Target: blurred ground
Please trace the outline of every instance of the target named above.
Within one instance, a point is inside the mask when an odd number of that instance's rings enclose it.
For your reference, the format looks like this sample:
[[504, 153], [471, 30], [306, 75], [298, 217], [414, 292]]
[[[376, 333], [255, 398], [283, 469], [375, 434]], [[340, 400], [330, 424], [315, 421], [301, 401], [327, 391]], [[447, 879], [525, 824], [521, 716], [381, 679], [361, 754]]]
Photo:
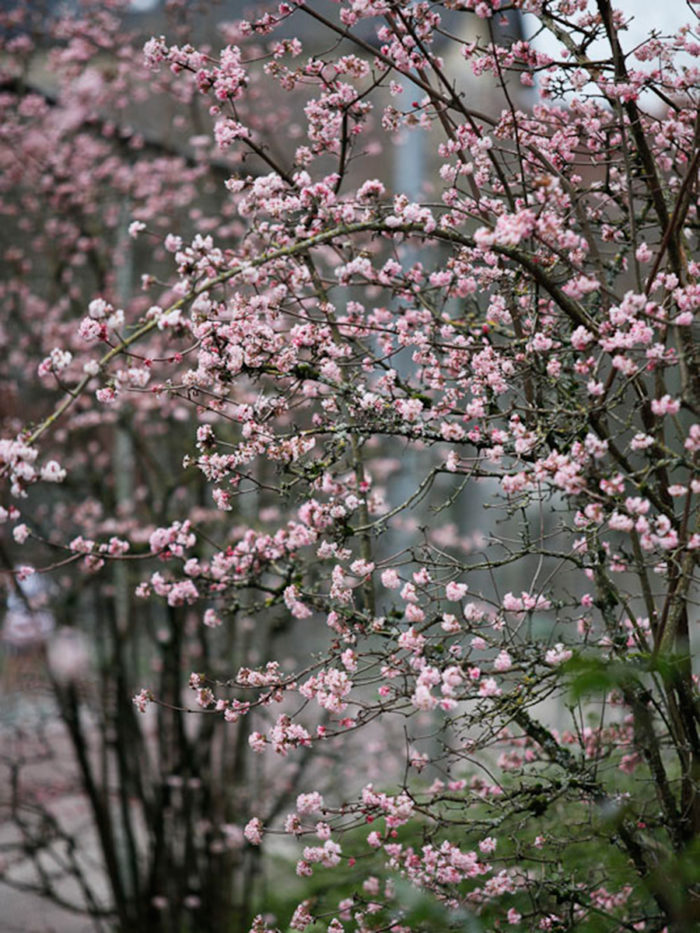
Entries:
[[10, 889], [5, 885], [0, 884], [0, 933], [94, 933], [95, 929], [92, 923], [58, 907], [42, 898]]
[[[96, 881], [100, 873], [86, 860], [96, 853], [83, 798], [77, 791], [77, 781], [67, 736], [59, 722], [50, 689], [44, 673], [43, 651], [12, 652], [0, 651], [0, 933], [95, 933], [97, 928], [89, 918], [62, 908], [49, 899], [3, 882], [2, 875], [6, 874], [16, 885], [36, 887], [39, 877], [30, 853], [50, 835], [57, 836], [56, 829], [80, 839], [80, 848], [87, 853], [87, 859], [81, 859], [81, 867]], [[75, 882], [66, 877], [63, 868], [67, 863], [65, 842], [47, 846], [42, 856], [42, 865], [54, 881], [61, 896], [79, 904], [82, 896]]]

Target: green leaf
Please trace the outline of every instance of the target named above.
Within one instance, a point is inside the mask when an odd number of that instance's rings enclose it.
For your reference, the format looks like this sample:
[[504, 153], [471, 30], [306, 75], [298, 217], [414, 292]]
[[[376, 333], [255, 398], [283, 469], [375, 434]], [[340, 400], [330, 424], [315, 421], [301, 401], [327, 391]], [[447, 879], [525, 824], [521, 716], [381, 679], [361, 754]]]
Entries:
[[569, 684], [571, 699], [575, 703], [582, 697], [593, 693], [604, 693], [627, 684], [638, 681], [639, 675], [644, 669], [637, 657], [626, 660], [607, 660], [596, 657], [579, 655], [573, 657], [561, 667], [563, 672], [571, 677]]
[[429, 893], [402, 879], [397, 879], [395, 884], [396, 902], [400, 907], [400, 920], [412, 926], [422, 925], [423, 929], [433, 931], [455, 931], [455, 933], [484, 933], [484, 928], [477, 917], [463, 908], [451, 910]]

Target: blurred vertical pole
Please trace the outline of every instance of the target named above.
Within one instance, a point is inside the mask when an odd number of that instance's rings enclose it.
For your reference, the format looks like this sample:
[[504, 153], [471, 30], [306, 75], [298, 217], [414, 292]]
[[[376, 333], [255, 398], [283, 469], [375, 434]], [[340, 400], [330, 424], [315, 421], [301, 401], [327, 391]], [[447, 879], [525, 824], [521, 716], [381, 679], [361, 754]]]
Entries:
[[[113, 667], [113, 677], [102, 677], [106, 688], [115, 694], [103, 697], [103, 708], [114, 716], [114, 721], [109, 724], [105, 745], [113, 743], [120, 812], [114, 819], [118, 861], [122, 868], [125, 892], [130, 899], [135, 898], [139, 889], [138, 860], [131, 823], [132, 816], [129, 805], [130, 788], [125, 787], [124, 763], [129, 770], [128, 733], [120, 719], [120, 711], [124, 698], [118, 694], [125, 691], [124, 673], [127, 662], [124, 651], [133, 645], [133, 654], [128, 663], [138, 665], [138, 640], [130, 637], [130, 590], [129, 565], [127, 561], [117, 560], [113, 564], [114, 603], [113, 618], [113, 640], [109, 662]], [[114, 481], [115, 508], [117, 520], [125, 514], [134, 493], [134, 454], [132, 437], [125, 420], [130, 415], [122, 409], [115, 426], [112, 466]], [[128, 232], [130, 213], [130, 203], [126, 198], [122, 205], [116, 249], [115, 291], [118, 304], [124, 308], [129, 304], [133, 290], [133, 244]]]
[[[393, 147], [394, 159], [392, 167], [392, 185], [394, 195], [403, 194], [412, 202], [420, 202], [427, 166], [427, 145], [426, 132], [421, 129], [403, 131], [406, 135], [401, 145]], [[393, 508], [405, 501], [415, 490], [415, 478], [421, 466], [421, 459], [413, 444], [400, 452], [401, 469], [396, 478], [390, 485], [393, 495], [389, 505]], [[408, 382], [415, 373], [415, 366], [412, 361], [410, 348], [405, 348], [397, 354], [394, 366], [402, 380]], [[403, 245], [401, 260], [403, 269], [410, 269], [419, 257], [419, 251], [407, 240]], [[388, 548], [392, 553], [401, 548], [405, 536], [399, 527], [389, 530]], [[402, 99], [409, 102], [416, 89], [407, 76], [402, 76], [401, 83], [403, 90]], [[406, 107], [410, 112], [411, 108], [407, 103]]]
[[[134, 457], [132, 437], [121, 416], [116, 426], [113, 453], [113, 466], [115, 499], [118, 516], [134, 496]], [[129, 204], [126, 199], [123, 205], [119, 228], [119, 237], [117, 247], [118, 262], [116, 270], [116, 292], [119, 303], [124, 306], [130, 301], [133, 289], [133, 245], [128, 233], [129, 213]], [[125, 636], [129, 627], [130, 598], [127, 563], [119, 560], [114, 563], [115, 611], [118, 631], [121, 637]]]
[[[393, 181], [394, 193], [403, 193], [412, 201], [419, 201], [426, 170], [426, 140], [424, 131], [416, 129], [415, 133], [408, 131], [406, 141], [395, 149], [395, 157], [393, 167]], [[408, 100], [417, 90], [407, 76], [402, 76], [401, 83], [403, 90], [403, 99]], [[407, 253], [407, 262], [409, 255], [413, 261], [417, 254], [416, 250], [412, 248]]]

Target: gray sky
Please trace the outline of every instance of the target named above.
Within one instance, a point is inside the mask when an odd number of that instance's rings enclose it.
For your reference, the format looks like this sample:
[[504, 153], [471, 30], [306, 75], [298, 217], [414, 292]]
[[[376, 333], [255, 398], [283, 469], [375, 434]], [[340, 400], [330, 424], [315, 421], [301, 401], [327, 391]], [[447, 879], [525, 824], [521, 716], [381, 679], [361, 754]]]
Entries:
[[[690, 5], [684, 0], [613, 0], [614, 8], [622, 10], [627, 17], [633, 16], [634, 18], [628, 29], [620, 36], [623, 49], [633, 48], [643, 40], [654, 29], [660, 30], [664, 35], [674, 31], [680, 26], [687, 23], [695, 23], [697, 29], [700, 15], [700, 1], [696, 0]], [[547, 44], [543, 39], [540, 44], [541, 48], [547, 49]], [[595, 4], [589, 0], [589, 5], [595, 8]], [[532, 21], [532, 17], [526, 17], [526, 21]]]

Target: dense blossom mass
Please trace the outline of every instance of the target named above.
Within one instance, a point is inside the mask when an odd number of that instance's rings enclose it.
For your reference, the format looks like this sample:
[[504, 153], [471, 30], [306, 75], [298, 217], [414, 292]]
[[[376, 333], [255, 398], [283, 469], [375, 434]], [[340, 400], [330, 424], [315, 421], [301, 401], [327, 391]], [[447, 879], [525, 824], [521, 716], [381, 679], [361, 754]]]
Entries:
[[[143, 74], [125, 49], [102, 38], [109, 12], [88, 10], [66, 21], [51, 61], [64, 89], [58, 101], [32, 88], [21, 65], [32, 40], [22, 16], [3, 39], [3, 214], [46, 252], [54, 236], [64, 257], [54, 281], [42, 282], [19, 242], [4, 249], [13, 273], [3, 292], [23, 336], [2, 377], [36, 387], [29, 425], [12, 416], [0, 450], [5, 491], [0, 516], [11, 533], [16, 580], [67, 566], [84, 586], [102, 587], [116, 564], [133, 568], [129, 593], [173, 618], [194, 644], [181, 688], [132, 669], [137, 710], [191, 706], [205, 723], [223, 723], [226, 744], [272, 782], [286, 774], [287, 793], [250, 801], [209, 831], [242, 846], [295, 850], [299, 902], [288, 917], [259, 901], [250, 931], [604, 930], [689, 931], [700, 919], [697, 861], [700, 827], [700, 714], [689, 644], [697, 597], [700, 377], [693, 326], [700, 299], [697, 199], [700, 144], [697, 3], [687, 5], [688, 26], [629, 45], [625, 17], [609, 0], [343, 1], [329, 9], [297, 0], [222, 27], [222, 48], [156, 36], [145, 42]], [[167, 152], [122, 125], [157, 92], [200, 114], [197, 133]], [[85, 431], [93, 431], [90, 452], [114, 478], [83, 502]], [[17, 220], [41, 195], [56, 213], [46, 231]], [[129, 467], [110, 453], [119, 429], [133, 432]], [[147, 270], [130, 291], [122, 270], [130, 264]], [[419, 152], [420, 178], [395, 167]], [[340, 895], [308, 896], [317, 879]]]

